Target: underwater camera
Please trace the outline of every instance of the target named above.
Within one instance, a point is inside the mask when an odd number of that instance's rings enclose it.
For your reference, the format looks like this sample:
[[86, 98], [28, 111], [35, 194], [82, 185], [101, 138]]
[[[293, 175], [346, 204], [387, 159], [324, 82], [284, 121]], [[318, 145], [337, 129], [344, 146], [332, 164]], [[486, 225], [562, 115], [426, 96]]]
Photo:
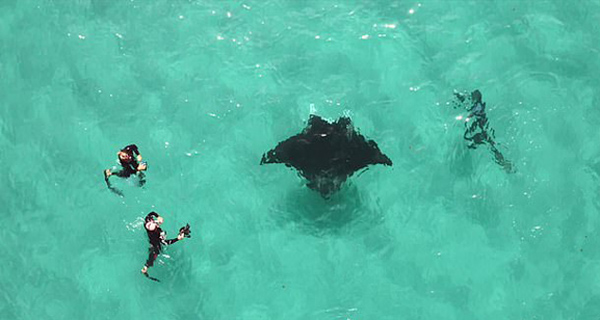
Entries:
[[179, 233], [184, 235], [184, 237], [189, 238], [191, 237], [190, 234], [191, 233], [189, 224], [186, 224], [186, 226], [180, 228]]

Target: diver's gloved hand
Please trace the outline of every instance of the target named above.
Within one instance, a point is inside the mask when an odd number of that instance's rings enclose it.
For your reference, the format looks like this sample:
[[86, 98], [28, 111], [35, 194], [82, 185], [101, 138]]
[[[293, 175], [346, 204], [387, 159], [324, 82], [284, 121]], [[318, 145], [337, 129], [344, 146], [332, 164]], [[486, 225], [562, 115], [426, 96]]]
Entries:
[[465, 101], [466, 97], [466, 95], [455, 90], [454, 93], [453, 91], [455, 97], [462, 103]]
[[192, 237], [190, 236], [191, 232], [189, 224], [186, 224], [186, 226], [181, 228], [180, 227], [178, 238], [180, 240], [184, 238], [184, 237], [188, 238]]
[[147, 164], [146, 162], [142, 162], [138, 165], [137, 169], [138, 171], [142, 171], [147, 170]]

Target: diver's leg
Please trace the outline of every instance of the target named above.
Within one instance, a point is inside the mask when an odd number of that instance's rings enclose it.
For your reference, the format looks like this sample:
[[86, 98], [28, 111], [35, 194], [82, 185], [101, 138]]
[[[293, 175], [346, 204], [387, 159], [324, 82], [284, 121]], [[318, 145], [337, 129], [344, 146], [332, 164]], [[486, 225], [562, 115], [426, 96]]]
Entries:
[[159, 252], [160, 254], [160, 249], [153, 246], [152, 245], [149, 249], [149, 255], [145, 265], [146, 269], [153, 266], [154, 262], [158, 256]]
[[146, 182], [145, 178], [145, 174], [143, 172], [139, 171], [137, 175], [138, 175], [139, 179], [139, 186], [142, 187], [144, 186]]
[[113, 171], [113, 173], [112, 174], [117, 176], [121, 178], [127, 178], [131, 175], [126, 169], [122, 168], [121, 170]]
[[149, 275], [148, 272], [149, 267], [153, 266], [153, 264], [155, 260], [160, 252], [160, 249], [153, 246], [151, 246], [149, 250], [149, 256], [147, 261], [141, 271], [146, 277], [154, 281], [160, 282], [160, 280]]
[[467, 129], [464, 134], [463, 137], [465, 140], [470, 141], [474, 139], [470, 136], [468, 136], [468, 135], [473, 132], [471, 132]]
[[476, 140], [478, 133], [472, 136], [468, 136], [473, 132], [470, 132], [467, 128], [467, 130], [463, 136], [464, 139], [470, 143], [466, 146], [470, 149], [476, 149], [477, 147], [477, 140]]
[[467, 130], [472, 133], [476, 131], [477, 131], [478, 127], [478, 121], [476, 120], [474, 121], [465, 123], [468, 129]]
[[110, 170], [108, 169], [104, 171], [104, 174], [105, 182], [109, 190], [110, 190], [114, 193], [122, 197], [124, 196], [122, 192], [116, 188], [113, 187], [110, 182], [109, 178], [112, 174]]
[[110, 189], [111, 188], [111, 184], [110, 183], [109, 178], [111, 174], [110, 170], [108, 169], [107, 168], [104, 172], [104, 178], [108, 188]]
[[508, 160], [506, 160], [502, 153], [494, 146], [496, 145], [491, 144], [490, 147], [491, 150], [494, 155], [494, 159], [496, 163], [503, 167], [508, 173], [512, 173], [513, 169], [512, 162]]

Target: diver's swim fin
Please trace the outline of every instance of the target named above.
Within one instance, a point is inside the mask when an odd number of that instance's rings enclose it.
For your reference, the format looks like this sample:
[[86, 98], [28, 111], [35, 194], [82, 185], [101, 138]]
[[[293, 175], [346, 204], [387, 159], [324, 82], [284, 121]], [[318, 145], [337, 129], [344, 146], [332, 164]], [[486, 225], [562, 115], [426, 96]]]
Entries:
[[142, 274], [146, 275], [145, 276], [151, 280], [158, 282], [160, 282], [160, 280], [151, 276], [146, 272]]
[[112, 186], [109, 180], [109, 176], [106, 175], [106, 172], [104, 172], [104, 176], [106, 184], [109, 190], [110, 190], [114, 193], [120, 196], [120, 197], [124, 197], [124, 194], [119, 190], [113, 187]]

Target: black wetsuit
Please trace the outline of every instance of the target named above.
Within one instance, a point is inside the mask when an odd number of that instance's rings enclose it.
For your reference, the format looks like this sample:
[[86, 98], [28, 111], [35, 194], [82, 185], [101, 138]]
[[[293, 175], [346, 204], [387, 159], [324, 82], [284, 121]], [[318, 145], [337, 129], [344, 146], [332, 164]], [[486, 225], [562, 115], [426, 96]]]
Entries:
[[[494, 144], [492, 137], [494, 133], [494, 130], [489, 128], [487, 116], [485, 112], [486, 104], [481, 101], [481, 95], [478, 90], [477, 90], [472, 93], [472, 102], [473, 104], [469, 111], [470, 113], [468, 117], [473, 120], [471, 123], [465, 123], [466, 129], [464, 136], [465, 140], [470, 141], [469, 148], [476, 149], [478, 145], [486, 143]], [[489, 129], [490, 134], [487, 133]]]
[[[149, 250], [149, 254], [148, 259], [146, 263], [146, 267], [151, 267], [158, 255], [161, 251], [163, 245], [169, 245], [174, 243], [178, 241], [178, 238], [170, 239], [165, 239], [166, 234], [162, 230], [160, 227], [158, 227], [152, 231], [146, 229], [150, 244]], [[156, 212], [151, 212], [146, 216], [145, 221], [145, 225], [150, 221], [159, 216]]]
[[[496, 146], [496, 142], [494, 140], [495, 133], [494, 129], [489, 127], [489, 124], [485, 109], [486, 109], [486, 103], [482, 101], [482, 95], [479, 90], [475, 90], [471, 94], [470, 102], [472, 105], [468, 111], [470, 112], [468, 118], [472, 120], [472, 121], [464, 123], [466, 128], [463, 138], [471, 143], [467, 147], [471, 149], [476, 149], [479, 145], [488, 144], [494, 156], [494, 160], [508, 172], [515, 172], [511, 162], [505, 158]], [[463, 95], [457, 94], [457, 98], [462, 102], [468, 99]]]
[[129, 154], [130, 158], [129, 160], [124, 160], [119, 158], [119, 161], [122, 167], [122, 170], [114, 172], [115, 175], [123, 178], [127, 178], [134, 174], [135, 174], [139, 171], [137, 169], [139, 165], [135, 157], [135, 156], [139, 155], [138, 147], [134, 144], [125, 147], [121, 151]]
[[[143, 186], [146, 182], [144, 173], [138, 170], [139, 163], [137, 162], [136, 157], [140, 154], [136, 145], [132, 144], [125, 147], [121, 151], [126, 153], [130, 156], [129, 160], [125, 160], [118, 158], [122, 168], [120, 170], [112, 172], [112, 174], [122, 178], [128, 178], [132, 175], [138, 175], [139, 179], [139, 186]], [[105, 173], [105, 181], [109, 189], [120, 196], [124, 196], [122, 192], [116, 188], [112, 186], [109, 180], [109, 176]]]

